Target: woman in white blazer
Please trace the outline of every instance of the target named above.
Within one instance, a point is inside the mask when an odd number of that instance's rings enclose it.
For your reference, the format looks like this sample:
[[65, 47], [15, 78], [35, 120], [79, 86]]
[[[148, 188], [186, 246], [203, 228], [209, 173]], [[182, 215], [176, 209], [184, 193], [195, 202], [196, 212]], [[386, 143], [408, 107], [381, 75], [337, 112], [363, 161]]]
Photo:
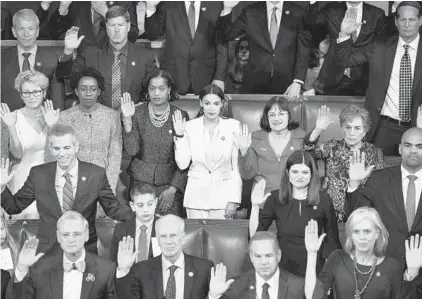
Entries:
[[183, 170], [189, 168], [187, 185], [185, 190], [184, 203], [188, 218], [232, 219], [241, 199], [242, 183], [238, 167], [238, 148], [237, 136], [240, 132], [241, 126], [240, 122], [233, 119], [223, 118], [220, 114], [224, 99], [224, 92], [218, 87], [212, 84], [203, 88], [199, 94], [200, 104], [203, 109], [203, 115], [187, 122], [182, 117], [181, 113], [175, 113], [173, 119], [175, 134], [175, 157], [178, 167]]

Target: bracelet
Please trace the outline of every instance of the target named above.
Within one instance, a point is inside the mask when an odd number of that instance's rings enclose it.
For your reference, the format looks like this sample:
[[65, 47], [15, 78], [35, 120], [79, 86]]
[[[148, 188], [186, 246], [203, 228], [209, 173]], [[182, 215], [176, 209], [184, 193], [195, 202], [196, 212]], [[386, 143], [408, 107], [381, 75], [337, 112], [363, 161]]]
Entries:
[[179, 135], [175, 133], [174, 136], [178, 138], [183, 138], [184, 136], [184, 134], [180, 135]]
[[132, 123], [132, 120], [130, 119], [125, 119], [124, 117], [123, 122], [123, 124], [126, 125], [130, 125], [131, 127]]

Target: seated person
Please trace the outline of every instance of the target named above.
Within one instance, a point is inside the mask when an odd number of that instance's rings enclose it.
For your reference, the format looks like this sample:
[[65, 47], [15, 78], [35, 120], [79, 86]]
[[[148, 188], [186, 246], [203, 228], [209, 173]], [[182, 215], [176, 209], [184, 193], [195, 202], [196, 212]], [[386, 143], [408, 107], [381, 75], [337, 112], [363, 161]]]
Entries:
[[39, 298], [47, 299], [68, 298], [117, 298], [115, 287], [115, 275], [116, 267], [114, 263], [84, 250], [84, 244], [89, 240], [89, 223], [80, 213], [73, 211], [68, 211], [61, 216], [57, 222], [57, 239], [61, 248], [61, 255], [52, 255], [41, 253], [36, 254], [39, 240], [35, 238], [26, 241], [20, 253], [13, 284], [13, 294], [18, 298], [34, 299]]
[[153, 248], [151, 244], [153, 238], [156, 238], [155, 225], [157, 218], [155, 215], [157, 204], [157, 197], [152, 186], [145, 184], [138, 184], [130, 188], [129, 204], [135, 215], [130, 221], [120, 223], [114, 228], [113, 237], [111, 242], [110, 255], [110, 260], [117, 262], [118, 249], [119, 243], [123, 237], [129, 236], [132, 237], [135, 243], [135, 251], [138, 252], [135, 261], [137, 263], [153, 257], [154, 255]]
[[3, 270], [7, 271], [11, 274], [13, 274], [18, 260], [18, 256], [20, 249], [18, 244], [15, 240], [11, 235], [7, 226], [4, 213], [2, 210], [1, 221], [1, 252], [0, 267], [3, 275]]
[[248, 64], [249, 58], [249, 44], [247, 39], [243, 35], [239, 40], [236, 45], [235, 52], [233, 57], [227, 67], [225, 85], [225, 92], [228, 94], [236, 94], [240, 93], [241, 88], [243, 80], [243, 73], [244, 67]]

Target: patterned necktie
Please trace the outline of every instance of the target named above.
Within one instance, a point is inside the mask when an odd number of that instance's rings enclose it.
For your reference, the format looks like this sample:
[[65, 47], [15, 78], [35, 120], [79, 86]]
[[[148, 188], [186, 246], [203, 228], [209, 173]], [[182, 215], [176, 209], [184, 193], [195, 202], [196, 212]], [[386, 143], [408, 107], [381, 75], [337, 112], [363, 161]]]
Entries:
[[188, 18], [190, 29], [191, 34], [192, 38], [194, 38], [195, 32], [195, 7], [194, 5], [195, 1], [190, 1], [190, 4], [188, 12]]
[[25, 53], [22, 53], [22, 55], [24, 58], [23, 64], [22, 67], [22, 72], [28, 70], [30, 70], [29, 56], [32, 54], [28, 52]]
[[269, 285], [268, 283], [264, 283], [262, 286], [262, 294], [261, 299], [270, 299], [269, 292], [268, 293]]
[[406, 198], [406, 217], [409, 231], [410, 231], [415, 217], [416, 205], [416, 200], [415, 181], [418, 177], [414, 175], [408, 175], [407, 177], [409, 180]]
[[[358, 36], [357, 34], [357, 30], [353, 31], [351, 35], [353, 42], [355, 42]], [[352, 14], [356, 16], [355, 22], [356, 21], [357, 23], [357, 15], [358, 11], [357, 8], [352, 8], [354, 7], [350, 8], [350, 11], [354, 13]]]
[[399, 80], [399, 116], [402, 121], [409, 121], [411, 118], [412, 92], [412, 83], [413, 79], [412, 78], [411, 61], [410, 56], [408, 52], [409, 48], [408, 44], [403, 45], [405, 52], [402, 58], [400, 63]]
[[271, 43], [274, 50], [276, 44], [278, 32], [277, 17], [276, 15], [277, 7], [274, 7], [271, 15], [270, 28], [270, 35]]
[[119, 107], [120, 106], [121, 90], [121, 74], [120, 61], [119, 57], [121, 53], [117, 51], [113, 53], [114, 55], [114, 61], [112, 65], [112, 108], [115, 109]]
[[71, 263], [67, 262], [63, 262], [63, 267], [65, 272], [71, 272], [69, 271], [75, 270], [79, 271], [83, 273], [85, 271], [85, 267], [86, 267], [85, 261], [79, 261], [81, 262]]
[[166, 288], [165, 293], [165, 299], [175, 299], [176, 295], [176, 283], [174, 274], [176, 270], [178, 267], [174, 265], [173, 265], [168, 268], [170, 271], [170, 275], [168, 279]]
[[148, 247], [149, 247], [147, 243], [147, 234], [146, 232], [148, 227], [146, 225], [142, 225], [141, 227], [140, 225], [140, 233], [138, 243], [138, 251], [137, 262], [140, 262], [146, 260], [148, 257]]
[[64, 176], [66, 180], [65, 184], [63, 188], [63, 213], [67, 212], [72, 210], [72, 206], [74, 201], [73, 191], [72, 189], [71, 174], [67, 173], [63, 175]]

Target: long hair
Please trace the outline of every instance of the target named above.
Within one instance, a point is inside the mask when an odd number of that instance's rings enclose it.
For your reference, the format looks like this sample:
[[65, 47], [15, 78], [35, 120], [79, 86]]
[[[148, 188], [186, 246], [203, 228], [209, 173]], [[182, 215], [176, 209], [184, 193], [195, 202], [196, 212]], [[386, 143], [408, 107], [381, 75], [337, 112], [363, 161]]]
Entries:
[[248, 42], [248, 40], [246, 36], [242, 36], [239, 40], [236, 46], [234, 56], [228, 66], [227, 71], [228, 74], [231, 80], [236, 84], [241, 85], [243, 81], [243, 65], [241, 65], [239, 61], [238, 54], [239, 53], [241, 44], [245, 41]]
[[2, 225], [4, 226], [6, 233], [6, 237], [4, 242], [5, 243], [1, 244], [3, 249], [4, 245], [5, 246], [9, 247], [11, 251], [12, 258], [14, 267], [15, 268], [17, 264], [20, 250], [19, 246], [15, 240], [11, 235], [6, 224], [6, 219], [5, 221], [4, 213], [2, 213], [1, 218]]
[[287, 130], [291, 130], [295, 129], [299, 127], [299, 124], [293, 120], [292, 115], [292, 109], [290, 108], [288, 100], [283, 97], [279, 96], [274, 96], [266, 103], [261, 116], [260, 123], [260, 127], [267, 132], [270, 132], [271, 130], [268, 118], [268, 113], [274, 105], [278, 106], [278, 108], [282, 111], [287, 111], [289, 116]]
[[[229, 105], [229, 101], [227, 100], [223, 90], [216, 85], [212, 84], [210, 84], [206, 86], [200, 91], [199, 96], [200, 102], [207, 95], [212, 94], [216, 95], [221, 99], [222, 103], [221, 109], [220, 112], [220, 117], [225, 118], [223, 119], [232, 118], [232, 113]], [[204, 115], [203, 109], [202, 106], [198, 113], [196, 117], [196, 118], [200, 117]]]
[[279, 195], [279, 200], [281, 204], [285, 204], [292, 200], [292, 190], [293, 188], [289, 178], [289, 171], [292, 166], [298, 164], [304, 164], [309, 167], [311, 173], [311, 177], [310, 181], [308, 185], [308, 194], [307, 198], [305, 202], [308, 205], [319, 205], [319, 199], [320, 184], [318, 171], [314, 160], [310, 153], [306, 151], [302, 150], [296, 150], [287, 159], [285, 172], [282, 175], [280, 190]]

